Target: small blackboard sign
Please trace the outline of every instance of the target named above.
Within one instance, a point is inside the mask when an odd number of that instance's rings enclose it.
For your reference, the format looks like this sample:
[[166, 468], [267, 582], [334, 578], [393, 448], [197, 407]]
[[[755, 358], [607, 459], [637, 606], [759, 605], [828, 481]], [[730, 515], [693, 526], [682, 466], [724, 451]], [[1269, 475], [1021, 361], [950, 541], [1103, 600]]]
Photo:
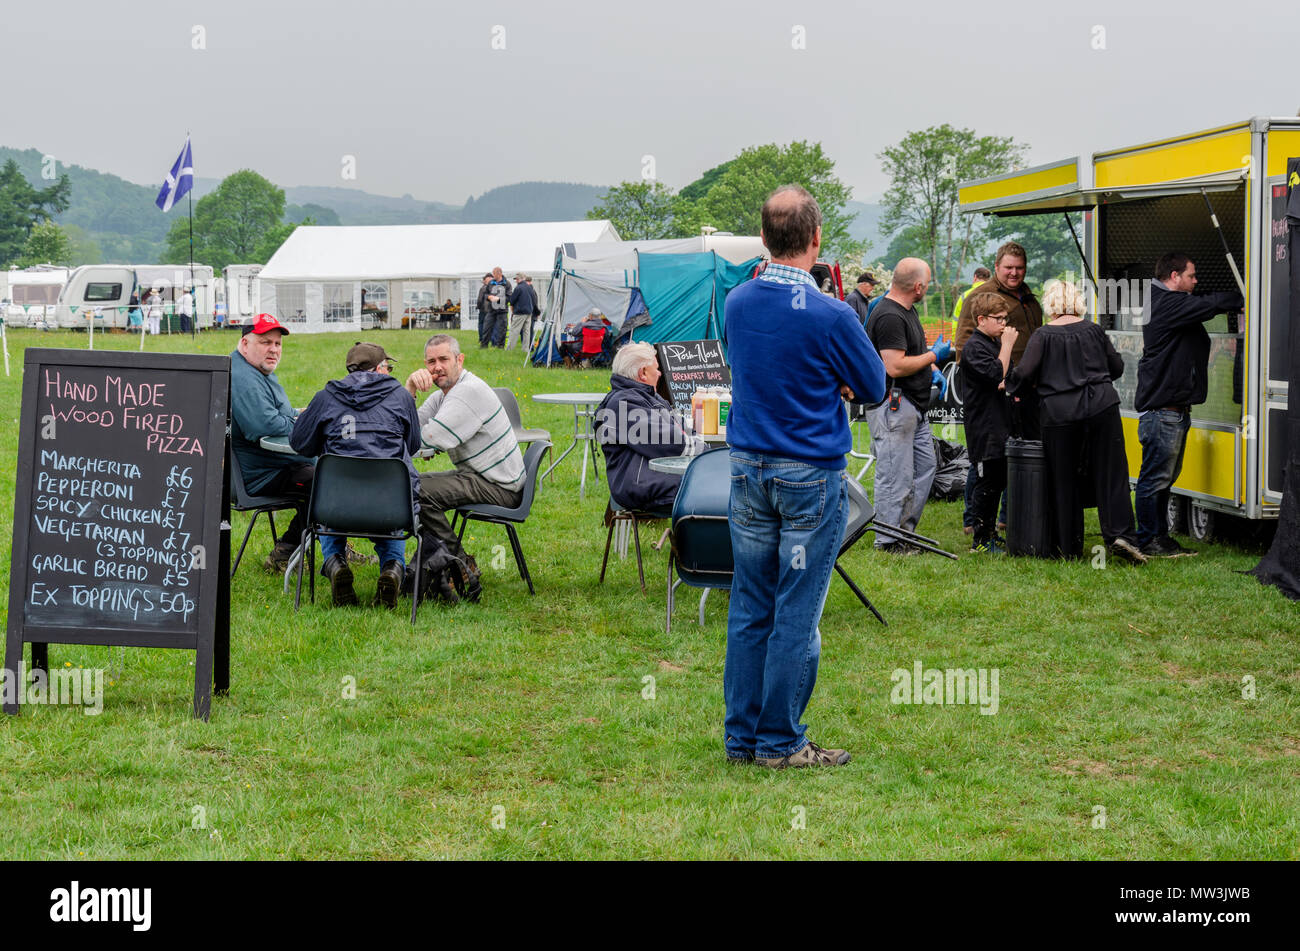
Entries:
[[721, 341], [715, 339], [705, 340], [655, 343], [661, 374], [659, 392], [673, 404], [676, 409], [689, 413], [691, 409], [691, 396], [696, 389], [703, 387], [730, 386], [731, 374], [723, 355]]
[[[47, 643], [176, 648], [196, 651], [195, 715], [207, 719], [215, 661], [218, 692], [228, 688], [228, 494], [225, 459], [230, 370], [228, 357], [32, 348], [26, 351], [14, 512], [6, 661], [9, 683], [17, 683], [23, 642], [32, 642], [33, 670], [47, 668]], [[4, 696], [5, 712], [17, 713], [22, 686]]]

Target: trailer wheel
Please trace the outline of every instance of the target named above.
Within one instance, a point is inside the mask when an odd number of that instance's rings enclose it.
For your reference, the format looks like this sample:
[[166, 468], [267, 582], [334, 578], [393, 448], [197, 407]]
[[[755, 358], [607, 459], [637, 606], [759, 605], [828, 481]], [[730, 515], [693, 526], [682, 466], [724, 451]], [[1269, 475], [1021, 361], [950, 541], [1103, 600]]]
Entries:
[[1212, 539], [1215, 526], [1215, 511], [1194, 502], [1190, 504], [1188, 522], [1188, 534], [1198, 542], [1204, 542]]
[[1168, 498], [1167, 511], [1167, 530], [1169, 534], [1181, 534], [1186, 531], [1187, 513], [1187, 500], [1183, 497], [1172, 494]]

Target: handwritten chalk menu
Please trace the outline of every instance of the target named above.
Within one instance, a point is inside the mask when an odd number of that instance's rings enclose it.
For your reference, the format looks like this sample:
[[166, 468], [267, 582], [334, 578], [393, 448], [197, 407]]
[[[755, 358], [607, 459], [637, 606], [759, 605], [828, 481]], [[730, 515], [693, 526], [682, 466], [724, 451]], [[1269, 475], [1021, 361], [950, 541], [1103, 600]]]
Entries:
[[28, 349], [25, 357], [5, 668], [18, 671], [23, 641], [33, 642], [33, 667], [44, 667], [46, 643], [96, 644], [197, 650], [195, 715], [206, 716], [219, 608], [225, 619], [219, 689], [228, 663], [228, 582], [223, 554], [228, 548], [224, 455], [229, 386], [229, 357]]
[[723, 355], [721, 341], [708, 340], [657, 343], [655, 347], [662, 374], [659, 385], [660, 393], [678, 409], [690, 412], [692, 392], [701, 387], [730, 386], [731, 374]]

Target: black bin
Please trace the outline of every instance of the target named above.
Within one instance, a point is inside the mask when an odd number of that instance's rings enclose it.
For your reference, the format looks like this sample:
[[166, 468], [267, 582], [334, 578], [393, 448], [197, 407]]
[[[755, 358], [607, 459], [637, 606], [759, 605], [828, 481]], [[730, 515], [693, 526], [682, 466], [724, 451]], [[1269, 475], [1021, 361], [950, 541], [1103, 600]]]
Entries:
[[1011, 437], [1006, 442], [1007, 474], [1007, 549], [1010, 554], [1039, 557], [1051, 557], [1051, 535], [1048, 514], [1048, 491], [1045, 455], [1041, 441]]

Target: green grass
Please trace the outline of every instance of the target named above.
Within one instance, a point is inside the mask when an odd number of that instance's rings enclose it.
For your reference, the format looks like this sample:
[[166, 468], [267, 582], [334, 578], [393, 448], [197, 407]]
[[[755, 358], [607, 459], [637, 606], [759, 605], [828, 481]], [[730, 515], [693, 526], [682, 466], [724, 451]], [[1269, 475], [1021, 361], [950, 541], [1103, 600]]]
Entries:
[[[806, 718], [814, 740], [851, 749], [852, 764], [835, 770], [771, 772], [724, 763], [721, 741], [726, 594], [712, 594], [699, 627], [694, 589], [681, 589], [672, 634], [664, 634], [665, 553], [648, 551], [656, 526], [643, 530], [650, 595], [640, 595], [634, 561], [613, 562], [604, 587], [596, 584], [605, 537], [603, 481], [578, 502], [578, 465], [572, 454], [547, 482], [521, 535], [538, 592], [530, 599], [499, 527], [472, 524], [466, 540], [486, 573], [482, 605], [425, 606], [413, 631], [404, 612], [329, 608], [327, 595], [295, 615], [277, 580], [259, 571], [270, 535], [260, 522], [232, 591], [232, 694], [215, 699], [209, 724], [190, 719], [193, 653], [51, 645], [51, 663], [109, 669], [104, 709], [97, 717], [66, 707], [32, 707], [0, 720], [0, 809], [10, 858], [51, 858], [1295, 858], [1300, 857], [1300, 678], [1296, 664], [1300, 607], [1241, 573], [1258, 559], [1258, 549], [1205, 544], [1199, 556], [1137, 568], [970, 557], [957, 503], [930, 504], [920, 527], [962, 558], [890, 558], [860, 542], [844, 563], [891, 623], [881, 628], [836, 578], [825, 609], [820, 679]], [[570, 442], [571, 411], [531, 401], [536, 392], [606, 389], [603, 372], [525, 369], [519, 356], [469, 347], [466, 364], [492, 384], [514, 387], [527, 425], [548, 427], [560, 450]], [[891, 670], [930, 667], [1000, 668], [1000, 712], [984, 717], [976, 706], [890, 705]], [[327, 378], [340, 376], [350, 336], [288, 337], [281, 377], [295, 405], [304, 405]], [[82, 334], [9, 333], [15, 375], [0, 380], [3, 458], [16, 457], [23, 346], [86, 345]], [[235, 335], [209, 333], [198, 339], [156, 338], [149, 349], [229, 353]], [[419, 358], [423, 333], [376, 334], [407, 374]], [[0, 570], [7, 585], [11, 527], [7, 507], [0, 528]], [[379, 569], [362, 567], [357, 590], [367, 600]], [[13, 465], [0, 467], [3, 497], [13, 498]], [[109, 335], [95, 346], [135, 348], [136, 339]], [[1255, 678], [1256, 699], [1241, 697], [1245, 675]], [[357, 679], [356, 700], [342, 698], [346, 677]], [[642, 699], [645, 676], [655, 677], [655, 699]], [[1105, 807], [1105, 828], [1093, 828], [1096, 806]]]

